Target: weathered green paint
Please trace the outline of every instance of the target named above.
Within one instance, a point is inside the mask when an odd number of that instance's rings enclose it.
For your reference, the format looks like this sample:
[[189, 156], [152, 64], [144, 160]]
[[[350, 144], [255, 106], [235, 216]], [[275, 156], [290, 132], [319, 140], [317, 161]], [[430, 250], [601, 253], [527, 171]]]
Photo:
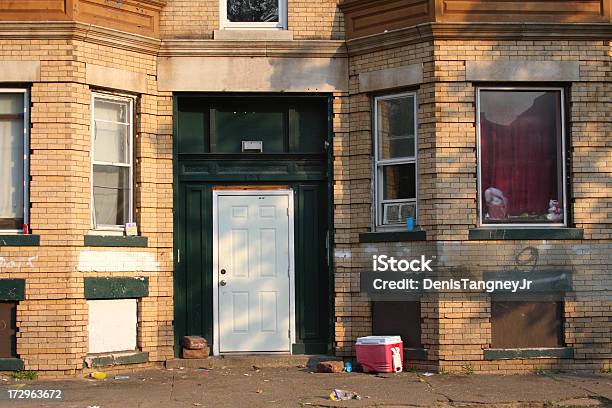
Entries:
[[[527, 274], [522, 271], [484, 272], [483, 277], [484, 281], [522, 281], [527, 278], [531, 283], [528, 294], [541, 293], [560, 293], [567, 292], [572, 290], [572, 270], [534, 270]], [[511, 289], [506, 290], [498, 289], [496, 291], [497, 294], [511, 293]], [[514, 294], [516, 299], [518, 300], [517, 294]]]
[[[321, 141], [308, 140], [308, 134], [316, 131], [331, 132], [331, 125], [324, 117], [331, 110], [329, 98], [311, 98], [309, 102], [318, 102], [324, 119], [322, 124], [309, 124], [297, 117], [304, 112], [291, 105], [288, 111], [285, 147], [293, 153], [273, 154], [209, 154], [206, 144], [215, 124], [200, 126], [201, 121], [213, 121], [214, 114], [194, 114], [194, 95], [180, 95], [174, 98], [174, 244], [175, 248], [174, 303], [175, 355], [179, 355], [180, 338], [185, 335], [200, 335], [206, 338], [211, 346], [213, 341], [212, 268], [212, 187], [220, 185], [287, 185], [294, 190], [295, 216], [296, 310], [297, 344], [292, 345], [294, 352], [325, 353], [330, 349], [331, 318], [330, 311], [333, 304], [329, 294], [332, 287], [330, 266], [327, 262], [331, 249], [325, 246], [331, 208], [329, 197], [331, 153], [323, 151], [325, 138], [331, 143], [331, 133], [323, 135]], [[190, 98], [189, 110], [185, 116], [180, 109], [182, 98]], [[269, 100], [287, 98], [280, 96]]]
[[405, 360], [427, 360], [428, 358], [428, 353], [426, 349], [422, 348], [404, 348], [403, 351]]
[[84, 246], [101, 247], [148, 247], [148, 238], [140, 236], [112, 236], [90, 235], [84, 235]]
[[149, 277], [86, 277], [84, 280], [84, 295], [86, 299], [114, 299], [139, 298], [148, 296], [149, 281]]
[[478, 228], [476, 229], [470, 229], [468, 235], [468, 239], [473, 240], [579, 240], [583, 239], [583, 229], [577, 228]]
[[17, 358], [0, 358], [0, 371], [22, 371], [24, 368], [24, 363], [21, 359]]
[[377, 232], [361, 233], [359, 236], [359, 242], [364, 243], [393, 242], [416, 241], [426, 241], [426, 231], [398, 231], [396, 232]]
[[0, 246], [40, 246], [40, 235], [24, 234], [7, 234], [5, 235], [0, 235]]
[[0, 279], [0, 300], [5, 301], [14, 301], [23, 300], [25, 297], [25, 279]]
[[516, 349], [487, 349], [483, 350], [483, 356], [485, 360], [517, 359], [546, 358], [550, 358], [571, 359], [574, 355], [574, 349], [569, 347], [563, 347], [559, 348], [550, 348]]

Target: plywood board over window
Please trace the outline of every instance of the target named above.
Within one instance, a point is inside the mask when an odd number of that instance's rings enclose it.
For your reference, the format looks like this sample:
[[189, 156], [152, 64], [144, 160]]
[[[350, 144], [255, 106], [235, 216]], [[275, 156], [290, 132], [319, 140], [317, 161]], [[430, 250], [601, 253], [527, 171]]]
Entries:
[[89, 354], [122, 351], [132, 351], [136, 349], [137, 341], [137, 299], [114, 299], [110, 300], [88, 300], [89, 314], [89, 322], [88, 326], [89, 342]]

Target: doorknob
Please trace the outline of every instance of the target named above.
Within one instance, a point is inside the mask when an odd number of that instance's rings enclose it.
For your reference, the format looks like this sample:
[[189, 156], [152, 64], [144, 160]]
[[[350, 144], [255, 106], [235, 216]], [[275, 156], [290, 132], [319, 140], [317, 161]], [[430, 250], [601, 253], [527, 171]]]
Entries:
[[227, 283], [225, 282], [227, 281], [221, 280], [220, 282], [220, 286], [226, 286]]

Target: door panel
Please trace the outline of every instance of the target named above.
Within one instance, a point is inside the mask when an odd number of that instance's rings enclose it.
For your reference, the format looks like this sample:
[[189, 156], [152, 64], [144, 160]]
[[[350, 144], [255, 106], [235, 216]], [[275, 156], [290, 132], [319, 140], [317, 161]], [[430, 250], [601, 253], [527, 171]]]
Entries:
[[268, 195], [218, 196], [218, 235], [217, 242], [219, 294], [219, 340], [220, 352], [245, 352], [290, 351], [289, 331], [290, 327], [290, 288], [289, 273], [290, 259], [289, 236], [288, 195]]

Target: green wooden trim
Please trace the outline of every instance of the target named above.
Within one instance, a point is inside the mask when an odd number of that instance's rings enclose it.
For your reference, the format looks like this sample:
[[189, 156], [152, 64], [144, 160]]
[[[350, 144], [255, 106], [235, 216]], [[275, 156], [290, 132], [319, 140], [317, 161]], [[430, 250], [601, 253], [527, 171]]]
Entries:
[[40, 235], [24, 234], [5, 234], [0, 236], [0, 246], [40, 246]]
[[422, 230], [417, 231], [406, 231], [384, 232], [373, 232], [363, 233], [359, 234], [359, 242], [362, 243], [394, 242], [417, 241], [426, 241], [426, 232]]
[[84, 246], [105, 247], [139, 247], [143, 248], [148, 246], [148, 238], [141, 236], [115, 236], [93, 235], [84, 235]]
[[468, 240], [579, 240], [583, 239], [584, 233], [583, 229], [577, 228], [552, 228], [478, 228], [470, 229], [468, 235]]
[[149, 361], [149, 352], [134, 352], [132, 353], [116, 353], [86, 356], [84, 359], [84, 367], [93, 368], [109, 366], [134, 364], [145, 363]]
[[293, 343], [292, 346], [292, 354], [297, 355], [322, 355], [327, 354], [328, 348], [328, 343]]
[[24, 368], [24, 361], [18, 358], [0, 358], [0, 371], [22, 371]]
[[148, 296], [149, 284], [149, 277], [94, 277], [84, 279], [84, 295], [86, 299], [112, 299], [139, 298]]
[[552, 358], [571, 359], [574, 355], [574, 349], [570, 347], [561, 347], [557, 348], [529, 348], [507, 349], [483, 349], [483, 356], [485, 360], [523, 359], [540, 358]]
[[16, 301], [25, 299], [25, 279], [0, 279], [0, 300], [5, 301]]
[[422, 348], [404, 348], [403, 351], [404, 356], [404, 360], [428, 360], [428, 353], [426, 349]]

